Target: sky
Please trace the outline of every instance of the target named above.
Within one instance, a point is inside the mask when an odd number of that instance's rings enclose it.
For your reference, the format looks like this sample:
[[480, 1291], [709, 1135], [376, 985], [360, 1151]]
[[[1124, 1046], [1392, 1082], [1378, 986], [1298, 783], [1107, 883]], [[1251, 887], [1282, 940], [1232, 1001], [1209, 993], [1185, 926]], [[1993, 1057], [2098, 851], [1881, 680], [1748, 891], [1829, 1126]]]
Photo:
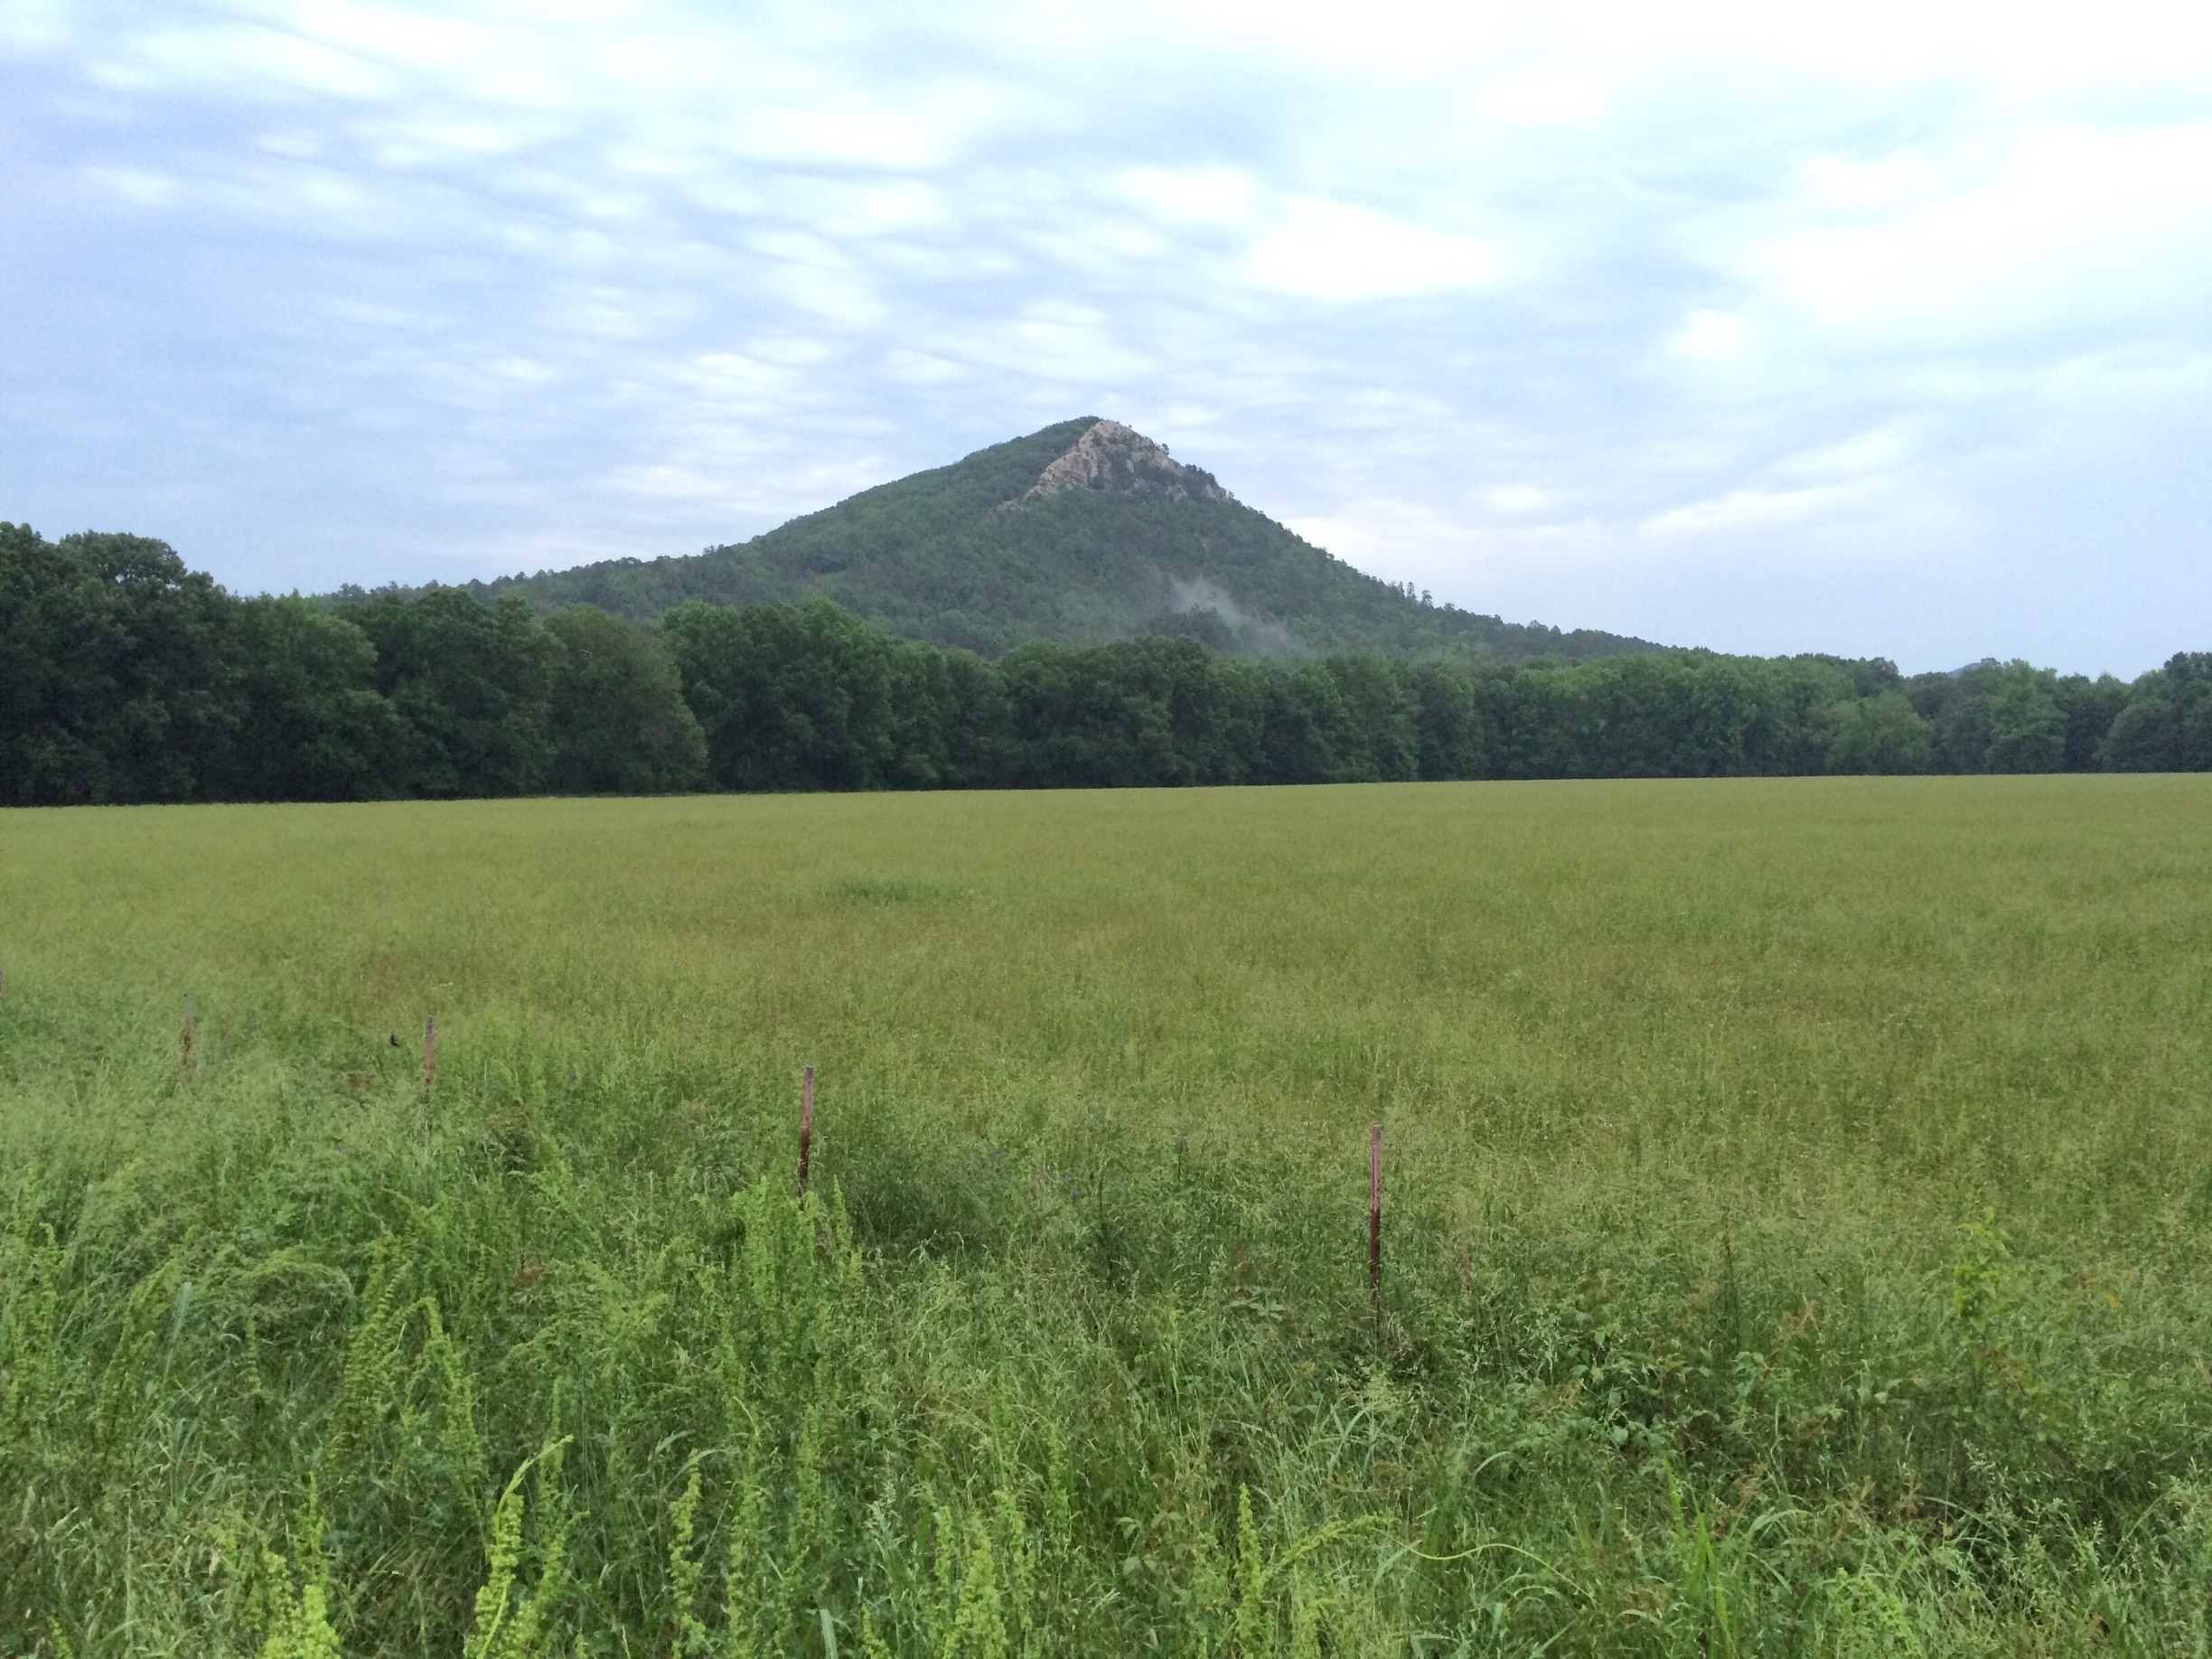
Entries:
[[1425, 5], [1392, 0], [686, 5], [622, 0], [169, 0], [145, 5], [0, 0], [0, 520], [159, 536], [238, 592], [457, 579], [729, 543], [868, 486], [1080, 414], [1122, 419], [1354, 566], [1476, 611], [1738, 651], [1886, 655], [1913, 672], [1994, 657], [2132, 677], [2181, 649], [2212, 649], [2212, 13], [2182, 5]]

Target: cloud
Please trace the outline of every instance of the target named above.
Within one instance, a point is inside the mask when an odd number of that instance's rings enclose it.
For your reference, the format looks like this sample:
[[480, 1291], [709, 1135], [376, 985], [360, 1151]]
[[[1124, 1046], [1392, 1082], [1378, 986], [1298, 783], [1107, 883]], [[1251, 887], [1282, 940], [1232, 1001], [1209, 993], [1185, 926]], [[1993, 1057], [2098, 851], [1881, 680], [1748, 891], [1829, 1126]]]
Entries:
[[1646, 533], [1658, 536], [1794, 526], [1817, 520], [1833, 523], [1844, 512], [1864, 515], [1879, 502], [1883, 492], [1878, 484], [1858, 483], [1808, 486], [1792, 490], [1750, 488], [1733, 490], [1720, 497], [1687, 504], [1654, 515], [1641, 526]]
[[164, 208], [176, 202], [183, 190], [176, 178], [145, 168], [123, 165], [88, 166], [80, 174], [87, 185], [132, 205], [145, 208]]
[[1111, 192], [1165, 224], [1184, 230], [1237, 232], [1257, 228], [1261, 221], [1260, 200], [1262, 192], [1258, 180], [1244, 168], [1224, 164], [1194, 168], [1181, 168], [1150, 165], [1128, 169], [1108, 182]]
[[[0, 12], [0, 177], [12, 231], [0, 254], [0, 355], [37, 395], [0, 409], [0, 517], [155, 527], [236, 585], [311, 587], [721, 543], [868, 483], [1077, 412], [1129, 418], [1345, 556], [1476, 609], [1748, 646], [1885, 650], [1934, 664], [2026, 651], [2078, 666], [2144, 667], [2176, 616], [2212, 613], [2212, 561], [2170, 553], [2205, 545], [2193, 388], [2212, 349], [2212, 32], [2163, 5], [2022, 12], [1879, 1], [1842, 13], [1729, 3], [1338, 6], [1299, 0], [1138, 0], [1107, 10], [920, 0], [900, 6], [717, 8], [648, 0], [166, 0], [159, 5], [18, 0]], [[2156, 587], [2159, 615], [2131, 622], [2107, 596]]]
[[2129, 329], [2203, 305], [2212, 261], [2212, 122], [2192, 121], [2114, 132], [2067, 126], [1959, 143], [1932, 154], [1925, 147], [1865, 161], [1816, 155], [1806, 162], [1789, 224], [1757, 239], [1744, 263], [1773, 301], [1833, 340], [1896, 342], [1955, 351], [1997, 336], [2036, 336], [2050, 331]]
[[1499, 277], [1504, 262], [1496, 249], [1471, 237], [1406, 222], [1358, 204], [1308, 199], [1292, 200], [1279, 222], [1258, 239], [1246, 258], [1246, 269], [1259, 286], [1303, 298], [1341, 303], [1424, 295], [1483, 287]]

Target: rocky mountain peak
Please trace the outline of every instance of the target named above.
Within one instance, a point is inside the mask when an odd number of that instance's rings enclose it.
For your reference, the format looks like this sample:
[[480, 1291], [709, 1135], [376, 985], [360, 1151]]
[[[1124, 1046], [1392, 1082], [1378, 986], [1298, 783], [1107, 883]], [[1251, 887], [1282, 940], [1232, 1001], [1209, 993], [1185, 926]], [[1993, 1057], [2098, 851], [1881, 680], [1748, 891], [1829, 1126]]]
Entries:
[[1131, 494], [1158, 493], [1176, 497], [1220, 501], [1232, 499], [1208, 472], [1174, 461], [1166, 447], [1121, 423], [1100, 418], [1088, 426], [1070, 446], [1046, 466], [1023, 500], [1081, 490]]

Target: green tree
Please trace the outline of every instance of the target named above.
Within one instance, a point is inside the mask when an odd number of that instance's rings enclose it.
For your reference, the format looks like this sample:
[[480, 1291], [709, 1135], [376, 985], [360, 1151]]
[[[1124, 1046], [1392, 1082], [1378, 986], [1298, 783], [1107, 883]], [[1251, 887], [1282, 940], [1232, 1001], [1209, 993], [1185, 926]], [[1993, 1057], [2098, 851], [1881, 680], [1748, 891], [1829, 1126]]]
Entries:
[[2123, 771], [2212, 771], [2212, 653], [2180, 653], [2133, 683], [2127, 704], [2114, 719], [2102, 747], [2103, 763], [2110, 769]]
[[552, 678], [562, 648], [522, 601], [510, 596], [488, 606], [457, 588], [432, 588], [415, 597], [380, 593], [349, 612], [376, 644], [378, 689], [391, 700], [405, 723], [405, 756], [399, 775], [406, 792], [433, 797], [520, 795], [543, 789], [556, 752], [550, 727]]
[[814, 600], [795, 606], [763, 605], [736, 610], [692, 601], [669, 612], [661, 627], [680, 675], [684, 695], [706, 733], [712, 779], [723, 787], [742, 790], [860, 790], [882, 787], [890, 780], [898, 751], [897, 722], [892, 705], [892, 645], [879, 631], [829, 602]]
[[85, 532], [49, 545], [27, 526], [0, 525], [0, 799], [16, 804], [192, 800], [220, 788], [221, 759], [235, 725], [233, 603], [207, 575], [190, 571], [166, 542], [129, 535]]
[[374, 689], [376, 649], [365, 632], [350, 618], [296, 596], [245, 600], [236, 613], [238, 727], [224, 780], [228, 795], [256, 800], [336, 801], [395, 794], [401, 785], [404, 726], [392, 704]]
[[1702, 652], [1630, 656], [1598, 661], [1571, 670], [1582, 685], [1595, 719], [1584, 762], [1588, 776], [1717, 776], [1739, 774], [1747, 770], [1746, 738], [1757, 708], [1757, 692], [1742, 664]]
[[2070, 772], [2094, 771], [2102, 767], [2102, 749], [2114, 722], [2130, 699], [2128, 685], [2108, 673], [2093, 681], [2083, 676], [2070, 677], [2060, 684], [2066, 694], [2067, 712], [2064, 769]]
[[1992, 773], [2047, 773], [2060, 770], [2067, 755], [2067, 715], [2061, 706], [2056, 674], [2018, 661], [1995, 672], [1988, 688], [1988, 741], [1982, 768]]
[[1241, 781], [1248, 763], [1250, 725], [1246, 681], [1192, 638], [1157, 636], [1096, 648], [1072, 650], [1047, 644], [1027, 645], [1009, 654], [1000, 665], [1015, 746], [1014, 774], [1026, 784], [1053, 787], [1167, 786]]
[[1333, 657], [1321, 666], [1334, 681], [1344, 710], [1345, 723], [1336, 775], [1345, 781], [1402, 781], [1419, 777], [1420, 758], [1420, 705], [1414, 679], [1405, 666], [1386, 657], [1366, 655]]
[[1842, 698], [1864, 699], [1896, 690], [1900, 680], [1895, 665], [1884, 660], [1851, 661], [1813, 653], [1787, 659], [1736, 659], [1752, 689], [1755, 703], [1743, 739], [1744, 769], [1756, 775], [1809, 775], [1827, 770], [1832, 735], [1830, 710]]
[[1424, 780], [1469, 779], [1486, 776], [1488, 756], [1476, 674], [1462, 664], [1431, 660], [1416, 665], [1411, 672], [1417, 706], [1416, 717], [1419, 774]]
[[1513, 778], [1561, 778], [1598, 775], [1595, 755], [1602, 725], [1592, 707], [1588, 678], [1560, 665], [1511, 670], [1484, 682], [1483, 711], [1486, 727], [1495, 734], [1496, 776]]
[[1930, 768], [1935, 750], [1935, 730], [1901, 693], [1891, 689], [1874, 697], [1836, 703], [1826, 710], [1827, 738], [1825, 769], [1832, 773], [1890, 774], [1926, 773]]
[[1002, 677], [995, 666], [966, 650], [942, 650], [916, 642], [901, 642], [892, 649], [890, 698], [894, 717], [894, 752], [887, 780], [891, 787], [927, 789], [1005, 786], [1014, 781], [1011, 717]]
[[547, 625], [563, 649], [551, 687], [551, 720], [555, 748], [549, 783], [563, 793], [655, 794], [697, 790], [707, 782], [706, 739], [698, 721], [685, 701], [675, 663], [658, 636], [594, 606], [577, 605], [555, 614]]
[[1323, 665], [1308, 664], [1293, 671], [1270, 673], [1263, 683], [1263, 705], [1254, 781], [1270, 784], [1344, 782], [1347, 768], [1345, 754], [1352, 718], [1336, 678]]
[[26, 525], [0, 522], [0, 802], [26, 805], [103, 798], [108, 773], [105, 726], [116, 689], [107, 669], [115, 643], [101, 596], [76, 563]]

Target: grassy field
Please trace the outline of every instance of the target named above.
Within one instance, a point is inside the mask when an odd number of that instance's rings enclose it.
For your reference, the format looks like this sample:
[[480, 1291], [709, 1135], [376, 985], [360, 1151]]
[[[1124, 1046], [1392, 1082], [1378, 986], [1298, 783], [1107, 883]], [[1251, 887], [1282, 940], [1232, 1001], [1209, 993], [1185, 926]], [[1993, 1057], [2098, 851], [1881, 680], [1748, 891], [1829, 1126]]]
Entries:
[[[0, 813], [0, 1654], [774, 1654], [2206, 1652], [2212, 1606], [2212, 779], [2079, 778], [1375, 786], [1343, 789], [117, 810]], [[1386, 1130], [1386, 1285], [1371, 1307], [1365, 1266], [1366, 1125]], [[794, 1195], [799, 1075], [820, 1067], [813, 1192]], [[425, 1104], [421, 1035], [437, 1018], [436, 1097]]]

